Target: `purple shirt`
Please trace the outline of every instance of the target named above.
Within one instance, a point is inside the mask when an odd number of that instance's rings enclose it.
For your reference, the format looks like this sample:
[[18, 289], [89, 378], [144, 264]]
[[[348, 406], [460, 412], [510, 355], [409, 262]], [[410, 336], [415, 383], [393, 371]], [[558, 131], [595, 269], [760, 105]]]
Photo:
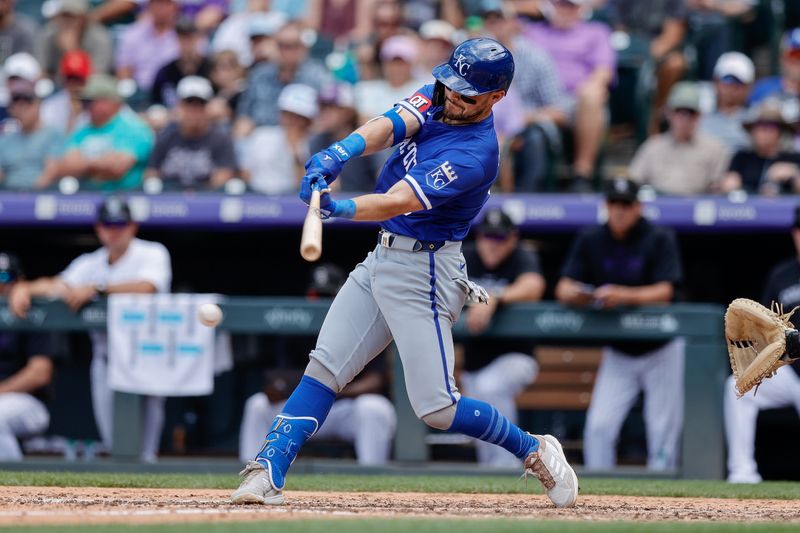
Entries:
[[599, 67], [608, 67], [613, 73], [616, 68], [616, 54], [610, 43], [610, 31], [608, 27], [602, 24], [594, 22], [583, 22], [570, 29], [562, 29], [556, 28], [547, 23], [533, 23], [528, 25], [525, 30], [525, 36], [547, 52], [552, 58], [564, 85], [569, 93], [575, 94], [577, 90], [589, 77], [594, 70]]
[[150, 91], [157, 72], [160, 68], [178, 57], [179, 53], [179, 48], [177, 35], [173, 29], [157, 35], [150, 20], [144, 19], [132, 25], [122, 33], [117, 51], [116, 62], [116, 68], [132, 68], [133, 76], [140, 90]]
[[221, 12], [227, 14], [228, 12], [228, 0], [181, 0], [180, 5], [180, 16], [193, 19], [197, 16], [197, 14], [205, 8], [211, 6], [216, 6], [220, 8]]

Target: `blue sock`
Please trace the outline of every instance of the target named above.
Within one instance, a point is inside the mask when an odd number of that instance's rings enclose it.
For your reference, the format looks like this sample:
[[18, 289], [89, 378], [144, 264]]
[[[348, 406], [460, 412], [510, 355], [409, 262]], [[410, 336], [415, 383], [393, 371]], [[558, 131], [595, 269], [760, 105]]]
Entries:
[[493, 406], [488, 403], [462, 396], [458, 402], [455, 418], [449, 430], [451, 432], [458, 432], [502, 447], [519, 458], [524, 460], [528, 454], [537, 450], [539, 446], [538, 440], [512, 423]]

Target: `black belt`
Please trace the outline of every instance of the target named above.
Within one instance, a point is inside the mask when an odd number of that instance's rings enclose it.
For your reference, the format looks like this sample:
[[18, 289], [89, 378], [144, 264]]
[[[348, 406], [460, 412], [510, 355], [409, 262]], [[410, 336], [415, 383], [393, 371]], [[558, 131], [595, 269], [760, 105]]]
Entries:
[[424, 251], [433, 252], [437, 251], [447, 244], [447, 241], [429, 241], [417, 240], [410, 237], [399, 235], [384, 231], [381, 231], [378, 236], [378, 244], [388, 248], [400, 249], [412, 252], [419, 252]]

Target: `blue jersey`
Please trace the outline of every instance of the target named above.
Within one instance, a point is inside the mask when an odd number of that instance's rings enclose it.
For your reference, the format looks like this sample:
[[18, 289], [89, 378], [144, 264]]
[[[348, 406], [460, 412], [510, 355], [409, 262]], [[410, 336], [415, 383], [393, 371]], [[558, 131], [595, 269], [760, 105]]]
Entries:
[[385, 221], [380, 225], [387, 231], [427, 241], [461, 241], [467, 236], [471, 223], [488, 199], [490, 188], [498, 175], [499, 151], [492, 115], [478, 123], [458, 126], [445, 124], [438, 120], [442, 107], [433, 107], [431, 101], [434, 85], [427, 85], [398, 105], [414, 115], [422, 126], [415, 135], [402, 142], [386, 162], [378, 178], [375, 193], [384, 193], [400, 180], [408, 182], [423, 206], [423, 210], [398, 216]]

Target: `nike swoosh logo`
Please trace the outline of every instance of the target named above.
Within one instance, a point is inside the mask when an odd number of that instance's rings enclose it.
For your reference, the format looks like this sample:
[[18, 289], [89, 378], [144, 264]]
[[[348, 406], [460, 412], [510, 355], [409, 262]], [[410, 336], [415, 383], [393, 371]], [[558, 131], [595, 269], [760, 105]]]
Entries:
[[460, 263], [459, 265], [459, 269], [462, 270], [465, 268], [466, 264], [464, 263]]

